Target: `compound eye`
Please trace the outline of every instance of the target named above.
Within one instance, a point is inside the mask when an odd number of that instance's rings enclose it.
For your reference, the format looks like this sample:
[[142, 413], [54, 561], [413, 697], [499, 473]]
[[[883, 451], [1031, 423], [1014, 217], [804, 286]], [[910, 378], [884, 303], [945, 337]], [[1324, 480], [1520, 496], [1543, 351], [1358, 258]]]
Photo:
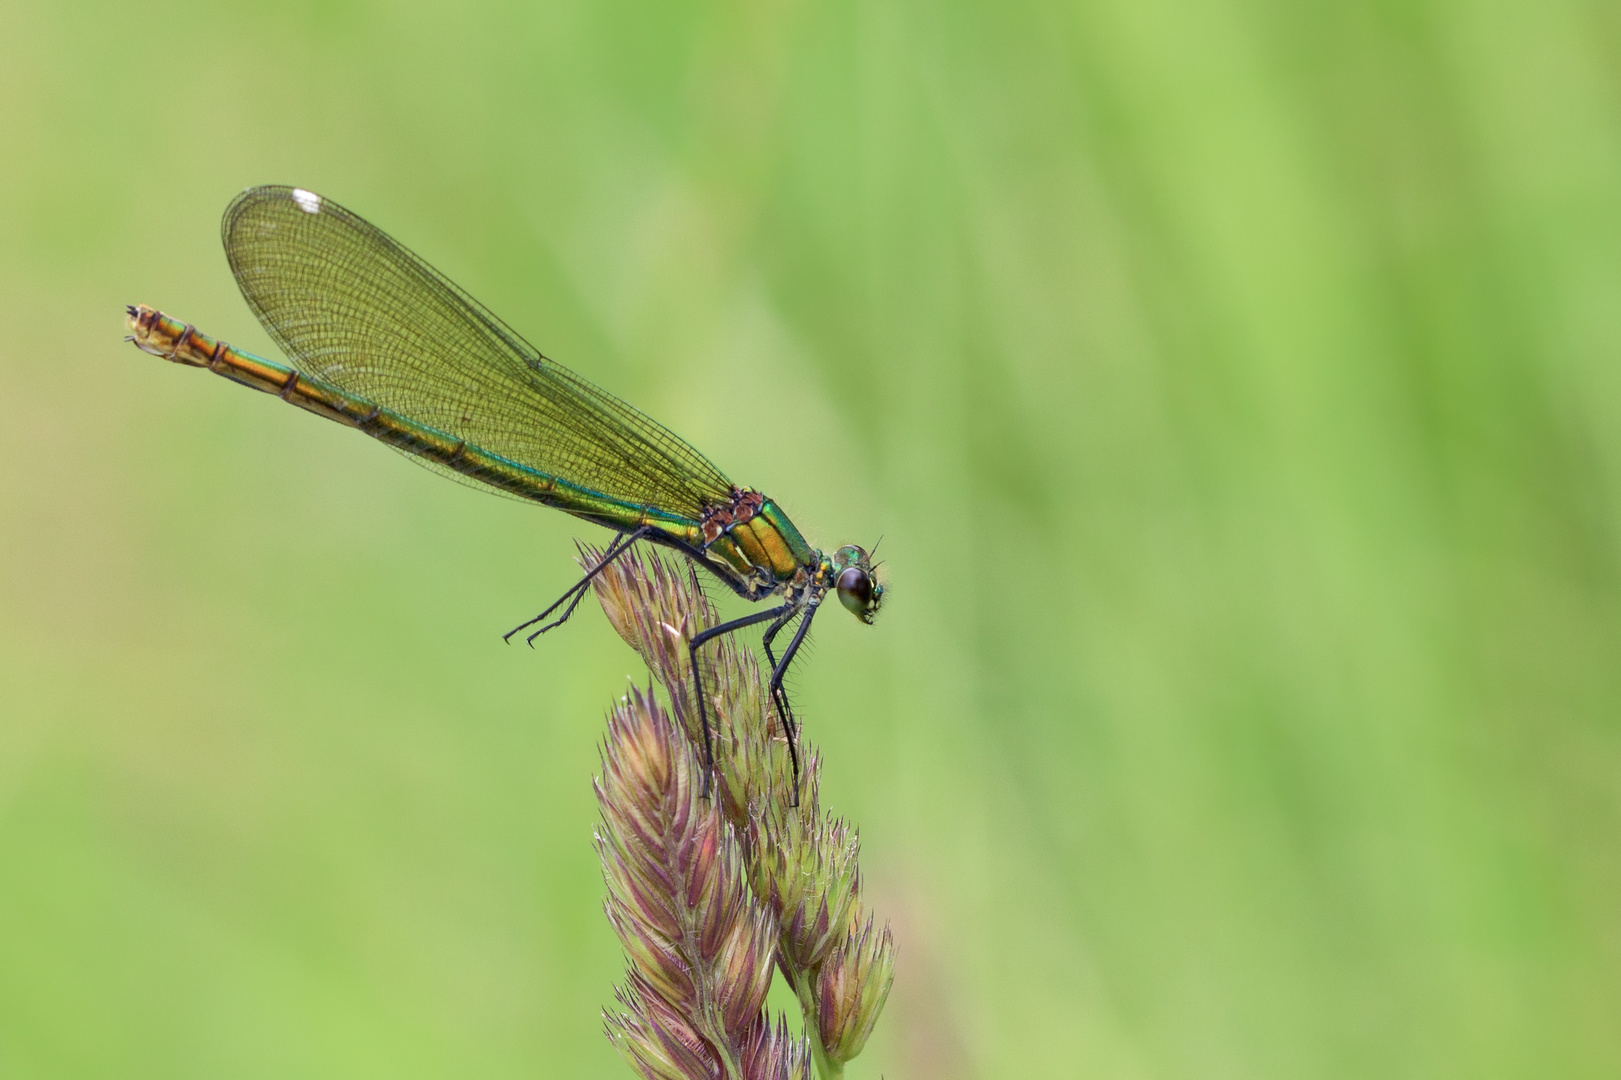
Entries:
[[871, 577], [863, 568], [851, 566], [842, 571], [837, 580], [836, 587], [841, 603], [850, 611], [859, 616], [865, 616], [871, 606], [873, 593]]

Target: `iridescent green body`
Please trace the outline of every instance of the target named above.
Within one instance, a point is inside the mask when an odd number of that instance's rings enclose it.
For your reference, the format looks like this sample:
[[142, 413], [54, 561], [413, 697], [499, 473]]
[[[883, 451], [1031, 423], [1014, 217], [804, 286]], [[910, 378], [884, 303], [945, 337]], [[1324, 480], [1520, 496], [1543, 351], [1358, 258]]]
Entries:
[[[128, 308], [131, 340], [145, 351], [184, 365], [201, 367], [353, 428], [459, 480], [558, 509], [618, 532], [598, 564], [547, 610], [505, 636], [541, 622], [528, 641], [569, 619], [593, 577], [639, 539], [680, 551], [751, 602], [778, 595], [780, 605], [694, 633], [688, 642], [707, 759], [713, 760], [697, 650], [718, 635], [769, 622], [761, 642], [774, 668], [768, 686], [793, 752], [791, 714], [781, 681], [828, 592], [863, 622], [871, 623], [884, 595], [865, 550], [850, 544], [828, 555], [812, 547], [774, 501], [731, 481], [685, 441], [635, 408], [551, 360], [433, 267], [365, 219], [306, 189], [271, 185], [245, 190], [228, 205], [220, 228], [226, 255], [245, 301], [291, 362], [288, 366], [244, 352], [145, 306]], [[798, 621], [780, 662], [771, 649], [776, 634]]]
[[[759, 599], [778, 591], [795, 592], [829, 578], [834, 563], [810, 545], [777, 504], [748, 489], [736, 488], [732, 508], [717, 508], [728, 521], [722, 532], [712, 523], [706, 536], [705, 521], [660, 508], [618, 500], [487, 451], [283, 365], [239, 349], [143, 305], [130, 310], [128, 321], [134, 343], [144, 351], [181, 364], [200, 367], [349, 427], [466, 478], [624, 533], [651, 526], [648, 539], [696, 556], [744, 598]], [[739, 507], [752, 510], [745, 518], [733, 511]]]

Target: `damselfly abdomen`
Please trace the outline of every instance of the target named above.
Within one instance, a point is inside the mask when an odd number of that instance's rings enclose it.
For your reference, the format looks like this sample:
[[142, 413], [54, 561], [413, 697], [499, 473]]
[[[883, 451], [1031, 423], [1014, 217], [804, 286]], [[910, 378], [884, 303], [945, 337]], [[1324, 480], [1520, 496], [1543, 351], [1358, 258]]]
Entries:
[[[863, 621], [871, 623], [884, 595], [866, 551], [852, 544], [827, 554], [811, 546], [772, 499], [732, 482], [685, 441], [634, 408], [541, 354], [512, 329], [412, 252], [360, 217], [307, 190], [267, 185], [243, 192], [227, 208], [222, 227], [225, 250], [240, 289], [258, 319], [292, 362], [286, 366], [246, 353], [145, 306], [129, 308], [130, 340], [149, 353], [220, 374], [363, 432], [456, 479], [559, 509], [618, 533], [599, 562], [547, 610], [505, 636], [539, 624], [527, 641], [568, 620], [594, 575], [640, 540], [684, 553], [749, 601], [779, 600], [770, 608], [696, 633], [689, 643], [708, 768], [714, 763], [698, 649], [719, 635], [765, 623], [764, 648], [772, 666], [769, 689], [798, 771], [794, 720], [781, 683], [828, 591]], [[779, 660], [771, 644], [796, 619], [799, 623]]]

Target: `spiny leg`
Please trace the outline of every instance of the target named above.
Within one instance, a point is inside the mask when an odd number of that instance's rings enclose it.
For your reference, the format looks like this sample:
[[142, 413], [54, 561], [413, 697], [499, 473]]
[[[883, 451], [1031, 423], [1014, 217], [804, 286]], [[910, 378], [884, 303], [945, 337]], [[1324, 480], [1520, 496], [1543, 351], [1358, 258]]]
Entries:
[[581, 587], [575, 591], [573, 598], [560, 616], [552, 622], [542, 626], [537, 630], [526, 637], [526, 644], [533, 648], [535, 639], [550, 629], [560, 626], [568, 620], [582, 601], [588, 590]]
[[560, 617], [526, 637], [526, 643], [532, 647], [535, 639], [542, 634], [565, 623], [571, 616], [582, 600], [591, 581], [614, 560], [627, 551], [634, 542], [651, 530], [645, 527], [631, 534], [618, 533], [597, 564], [557, 600], [543, 612], [503, 635], [503, 640], [509, 640], [512, 635], [543, 619], [565, 601], [570, 601], [568, 606]]
[[[782, 687], [783, 677], [805, 639], [818, 606], [813, 605], [805, 607], [803, 617], [780, 663], [772, 659], [773, 670], [768, 685], [774, 701], [778, 702], [779, 708], [791, 716], [787, 705], [786, 694]], [[794, 805], [798, 806], [798, 764], [795, 743], [795, 732], [790, 718], [784, 722], [788, 732], [790, 751], [795, 770]], [[768, 645], [767, 650], [768, 659], [772, 656]]]
[[[762, 640], [762, 645], [770, 667], [773, 671], [778, 663], [772, 648], [774, 638], [804, 609], [798, 609], [785, 615], [767, 629]], [[792, 737], [792, 727], [791, 710], [787, 710], [787, 716], [783, 715], [786, 705], [786, 698], [773, 694], [773, 703], [778, 705], [779, 719], [783, 721], [786, 735]]]
[[[794, 778], [793, 805], [797, 806], [799, 767], [796, 743], [796, 730], [785, 694], [779, 684], [770, 689], [771, 698], [788, 743]], [[763, 638], [762, 645], [774, 673], [778, 662], [772, 650], [772, 643], [777, 634], [787, 626], [799, 611], [791, 611], [772, 624], [767, 630]]]
[[562, 616], [529, 635], [526, 641], [532, 645], [535, 638], [541, 634], [566, 622], [583, 598], [586, 588], [596, 576], [638, 540], [653, 532], [652, 526], [644, 526], [630, 533], [619, 533], [596, 565], [551, 605], [538, 615], [514, 628], [503, 635], [503, 640], [508, 641], [515, 634], [544, 619], [566, 601], [573, 600]]
[[794, 604], [785, 604], [779, 607], [745, 616], [703, 631], [691, 639], [688, 647], [696, 697], [700, 714], [705, 756], [705, 774], [702, 795], [707, 798], [710, 792], [710, 779], [714, 766], [711, 735], [707, 714], [707, 708], [698, 656], [699, 647], [713, 638], [789, 614], [794, 610]]

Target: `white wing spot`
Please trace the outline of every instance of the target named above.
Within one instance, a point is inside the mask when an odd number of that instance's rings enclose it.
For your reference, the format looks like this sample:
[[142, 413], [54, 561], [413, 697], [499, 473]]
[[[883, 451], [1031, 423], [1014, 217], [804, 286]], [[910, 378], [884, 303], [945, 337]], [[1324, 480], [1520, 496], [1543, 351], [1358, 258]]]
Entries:
[[298, 207], [307, 213], [314, 214], [320, 212], [321, 197], [315, 193], [302, 189], [294, 188], [291, 193], [292, 198]]

